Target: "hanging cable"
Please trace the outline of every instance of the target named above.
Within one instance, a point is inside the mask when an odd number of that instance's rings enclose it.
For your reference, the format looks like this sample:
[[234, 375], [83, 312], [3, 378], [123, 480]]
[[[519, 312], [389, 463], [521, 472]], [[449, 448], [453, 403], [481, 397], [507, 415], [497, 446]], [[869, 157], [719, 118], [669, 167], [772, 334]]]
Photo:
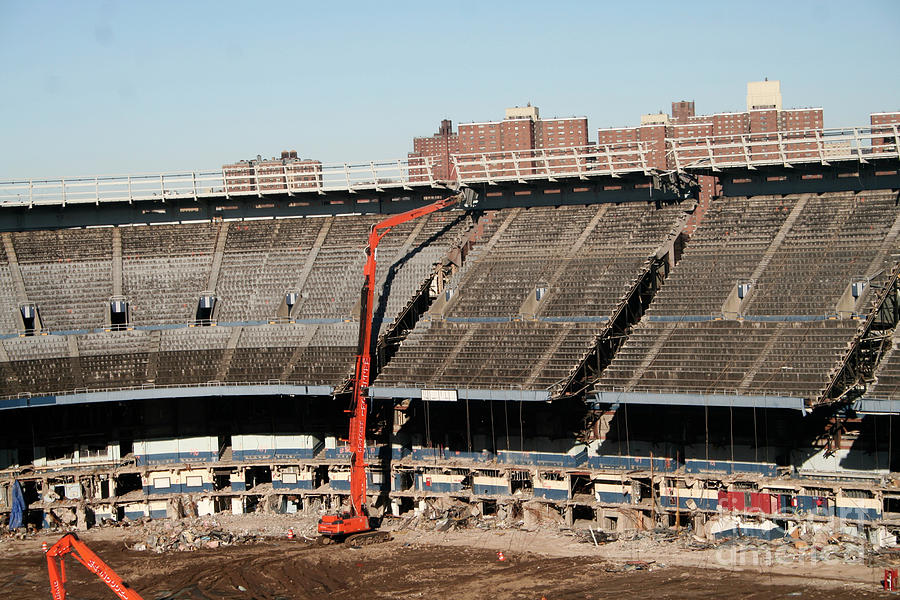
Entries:
[[878, 437], [877, 416], [872, 414], [873, 427], [874, 433], [874, 450], [875, 466], [876, 472], [879, 468], [879, 458]]
[[497, 454], [496, 439], [495, 434], [494, 419], [493, 402], [488, 400], [488, 402], [490, 409], [491, 434], [492, 440], [492, 450], [494, 454]]
[[729, 406], [730, 435], [730, 446], [731, 462], [734, 463], [734, 443], [733, 420], [733, 406]]
[[432, 444], [430, 430], [430, 413], [429, 402], [423, 401], [424, 412], [425, 418], [425, 429], [426, 447], [430, 448]]
[[709, 422], [708, 405], [704, 406], [705, 438], [705, 447], [706, 461], [709, 462]]
[[471, 453], [472, 451], [472, 441], [470, 421], [470, 415], [469, 400], [470, 399], [466, 398], [466, 421], [467, 443], [467, 451]]
[[622, 420], [619, 416], [619, 408], [616, 408], [614, 418], [616, 425], [617, 433], [616, 431], [617, 447], [618, 454], [621, 458], [622, 454], [621, 449], [622, 443], [621, 422]]
[[892, 472], [892, 456], [893, 458], [892, 449], [892, 429], [893, 415], [888, 414], [888, 452], [888, 470]]
[[758, 449], [757, 426], [757, 414], [756, 405], [754, 401], [753, 410], [753, 419], [754, 441], [754, 462], [759, 462], [758, 457]]
[[630, 445], [630, 436], [628, 424], [627, 403], [624, 403], [624, 416], [626, 435], [626, 444], [627, 456], [631, 456]]
[[524, 441], [523, 420], [523, 402], [521, 399], [519, 402], [519, 413], [520, 435], [520, 451], [524, 451], [524, 444], [523, 446]]
[[506, 450], [511, 450], [510, 443], [509, 433], [508, 418], [508, 402], [505, 400], [503, 404], [504, 408], [504, 421], [505, 425], [506, 445]]

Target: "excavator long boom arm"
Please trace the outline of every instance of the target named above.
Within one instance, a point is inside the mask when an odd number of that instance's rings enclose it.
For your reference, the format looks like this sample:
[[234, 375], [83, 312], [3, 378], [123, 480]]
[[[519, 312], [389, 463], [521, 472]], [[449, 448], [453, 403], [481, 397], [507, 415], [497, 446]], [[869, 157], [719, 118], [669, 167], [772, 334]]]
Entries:
[[349, 448], [351, 456], [351, 516], [361, 516], [365, 514], [364, 509], [366, 494], [365, 449], [365, 440], [367, 409], [366, 397], [370, 374], [371, 339], [376, 267], [376, 250], [380, 241], [393, 227], [449, 207], [462, 204], [468, 207], [474, 203], [475, 195], [473, 191], [467, 188], [455, 195], [384, 219], [371, 228], [366, 249], [366, 261], [364, 269], [364, 281], [361, 293], [359, 335], [358, 346], [352, 391]]
[[65, 584], [66, 578], [64, 558], [69, 554], [89, 570], [94, 573], [122, 600], [143, 600], [141, 596], [126, 583], [103, 561], [92, 551], [74, 534], [70, 534], [64, 536], [52, 546], [48, 550], [46, 554], [52, 596], [54, 600], [65, 600], [66, 596]]

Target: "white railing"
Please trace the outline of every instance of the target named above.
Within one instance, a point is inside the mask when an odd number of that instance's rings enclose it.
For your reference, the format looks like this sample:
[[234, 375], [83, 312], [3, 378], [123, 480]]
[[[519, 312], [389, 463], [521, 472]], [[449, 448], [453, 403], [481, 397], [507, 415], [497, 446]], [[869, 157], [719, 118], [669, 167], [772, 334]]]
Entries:
[[[503, 181], [554, 180], [561, 177], [585, 179], [601, 176], [616, 177], [625, 173], [648, 173], [653, 169], [689, 170], [808, 163], [828, 164], [832, 161], [900, 158], [900, 125], [866, 127], [666, 139], [664, 152], [647, 142], [631, 142], [573, 147], [458, 154], [452, 155], [454, 176], [460, 184], [493, 183]], [[355, 163], [324, 163], [306, 160], [283, 163], [277, 160], [237, 163], [213, 170], [151, 174], [0, 181], [0, 206], [27, 206], [149, 201], [212, 197], [247, 197], [280, 194], [379, 191], [439, 185], [434, 176], [434, 157], [414, 157], [401, 159]]]
[[714, 170], [727, 167], [740, 167], [751, 168], [764, 165], [789, 165], [803, 163], [818, 163], [826, 165], [833, 161], [853, 160], [863, 162], [875, 158], [900, 158], [900, 137], [897, 124], [867, 127], [754, 133], [734, 135], [685, 138], [666, 138], [668, 167], [680, 171], [693, 168], [710, 168]]
[[650, 148], [644, 141], [608, 145], [592, 145], [588, 146], [457, 154], [451, 156], [458, 180], [461, 184], [506, 181], [521, 181], [543, 179], [552, 181], [559, 177], [577, 177], [581, 179], [598, 176], [616, 176], [623, 173], [648, 171], [650, 162]]
[[[138, 390], [165, 390], [169, 389], [198, 388], [245, 387], [270, 386], [320, 387], [314, 384], [292, 382], [278, 379], [271, 379], [264, 381], [237, 381], [233, 382], [213, 380], [205, 382], [193, 383], [173, 383], [169, 384], [139, 383], [129, 386], [106, 386], [74, 388], [56, 391], [38, 392], [26, 392], [0, 397], [0, 400], [25, 400], [31, 398], [41, 398], [47, 396], [65, 397], [74, 395], [108, 393]], [[321, 387], [332, 387], [323, 384]]]
[[270, 164], [239, 163], [214, 170], [117, 176], [104, 176], [0, 181], [0, 206], [65, 205], [69, 204], [152, 201], [209, 197], [254, 196], [264, 197], [269, 194], [280, 194], [375, 191], [390, 189], [409, 189], [413, 186], [431, 186], [436, 184], [433, 174], [434, 160], [428, 157], [357, 163], [320, 163], [316, 161]]

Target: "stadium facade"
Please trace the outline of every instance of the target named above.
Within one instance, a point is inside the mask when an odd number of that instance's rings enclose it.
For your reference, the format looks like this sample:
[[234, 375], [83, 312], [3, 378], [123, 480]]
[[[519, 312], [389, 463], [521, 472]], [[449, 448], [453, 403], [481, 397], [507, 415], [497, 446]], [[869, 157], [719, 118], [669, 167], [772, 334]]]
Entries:
[[[900, 411], [899, 330], [900, 224], [897, 126], [891, 123], [839, 134], [824, 130], [735, 142], [707, 136], [663, 139], [666, 169], [652, 163], [657, 147], [634, 140], [616, 149], [557, 155], [501, 148], [474, 160], [462, 153], [451, 157], [459, 181], [481, 195], [477, 209], [437, 213], [394, 229], [380, 246], [368, 477], [373, 510], [401, 514], [440, 497], [476, 504], [483, 514], [537, 499], [572, 520], [589, 519], [610, 530], [703, 522], [723, 511], [785, 527], [796, 520], [838, 520], [861, 533], [900, 527], [896, 414]], [[289, 154], [269, 172], [256, 165], [185, 194], [166, 187], [144, 194], [109, 200], [98, 177], [75, 203], [69, 182], [58, 182], [36, 202], [24, 196], [35, 182], [0, 183], [0, 294], [0, 406], [3, 416], [0, 449], [0, 513], [8, 512], [12, 485], [23, 485], [31, 524], [147, 517], [336, 506], [349, 492], [346, 445], [346, 386], [354, 361], [364, 243], [371, 226], [384, 216], [451, 194], [434, 176], [434, 161], [408, 162], [399, 178], [372, 176], [338, 187], [330, 165], [309, 166]], [[697, 208], [697, 177], [716, 177], [717, 190], [700, 222], [690, 221]], [[841, 143], [813, 148], [819, 135]]]

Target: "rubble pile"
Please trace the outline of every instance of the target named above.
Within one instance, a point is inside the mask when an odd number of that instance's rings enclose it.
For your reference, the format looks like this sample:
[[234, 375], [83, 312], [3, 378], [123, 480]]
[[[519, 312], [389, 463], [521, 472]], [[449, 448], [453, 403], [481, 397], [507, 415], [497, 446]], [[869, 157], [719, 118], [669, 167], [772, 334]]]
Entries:
[[[746, 556], [748, 560], [789, 563], [831, 561], [847, 563], [864, 563], [871, 566], [888, 565], [900, 560], [900, 549], [895, 548], [897, 538], [884, 528], [874, 529], [864, 535], [853, 528], [841, 528], [827, 522], [803, 522], [784, 529], [766, 521], [743, 521], [728, 515], [716, 515], [696, 531], [691, 525], [681, 528], [632, 529], [616, 532], [604, 531], [588, 521], [577, 521], [571, 526], [566, 526], [564, 517], [553, 505], [534, 501], [493, 505], [489, 514], [483, 514], [479, 506], [447, 498], [435, 498], [422, 501], [417, 508], [401, 517], [385, 517], [384, 528], [396, 531], [413, 530], [442, 532], [467, 529], [499, 530], [506, 529], [555, 531], [575, 538], [578, 542], [595, 546], [617, 544], [631, 552], [653, 551], [664, 545], [676, 550], [725, 552], [728, 556]], [[641, 564], [631, 569], [646, 568]]]
[[190, 551], [202, 549], [214, 549], [225, 546], [253, 543], [264, 537], [259, 534], [246, 532], [238, 533], [232, 533], [221, 527], [215, 519], [188, 519], [180, 522], [165, 521], [147, 524], [147, 534], [144, 540], [133, 545], [131, 549], [137, 551], [149, 551], [159, 553], [175, 551]]
[[543, 529], [550, 530], [557, 530], [564, 527], [564, 518], [556, 508], [549, 504], [535, 501], [500, 503], [492, 506], [488, 514], [477, 505], [450, 498], [438, 497], [423, 500], [418, 507], [409, 514], [399, 517], [385, 516], [385, 526], [398, 530], [417, 529], [428, 531], [445, 531], [470, 528], [485, 529], [517, 529], [532, 531]]

